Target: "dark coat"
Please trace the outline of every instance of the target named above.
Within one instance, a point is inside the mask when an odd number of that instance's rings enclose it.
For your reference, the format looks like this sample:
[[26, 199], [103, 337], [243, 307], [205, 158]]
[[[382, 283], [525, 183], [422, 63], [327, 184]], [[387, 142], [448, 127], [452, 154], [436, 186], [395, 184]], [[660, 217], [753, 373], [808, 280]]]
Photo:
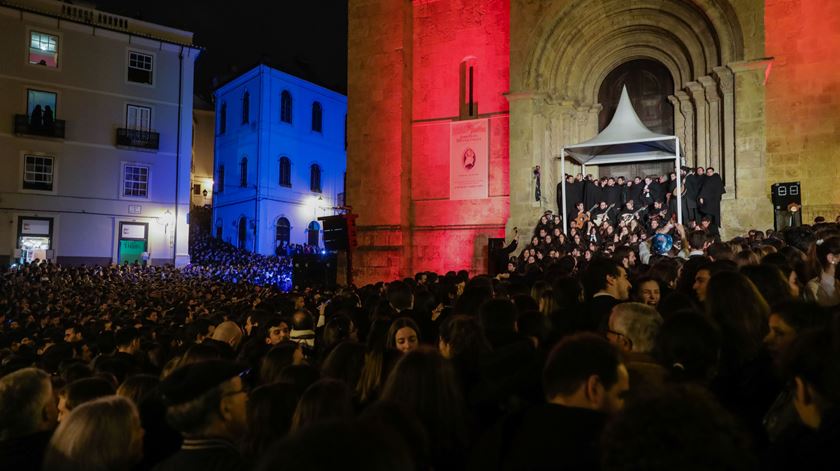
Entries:
[[40, 470], [47, 446], [52, 435], [52, 431], [45, 431], [21, 437], [0, 441], [0, 469], [19, 470]]
[[719, 174], [715, 174], [710, 177], [706, 176], [698, 196], [704, 200], [703, 204], [699, 206], [700, 211], [705, 214], [720, 216], [720, 204], [722, 196], [725, 192], [722, 180]]
[[598, 440], [607, 418], [604, 414], [591, 410], [551, 404], [541, 404], [509, 415], [484, 435], [475, 448], [470, 468], [476, 470], [596, 470], [599, 462]]
[[687, 208], [697, 209], [697, 199], [699, 194], [700, 188], [700, 177], [693, 173], [686, 176], [684, 185], [685, 187], [685, 198], [687, 202]]
[[224, 440], [212, 439], [185, 439], [181, 449], [176, 453], [155, 467], [154, 471], [236, 471], [244, 469], [244, 463], [240, 454], [233, 444]]
[[586, 181], [584, 184], [584, 202], [585, 210], [588, 210], [601, 201], [602, 197], [602, 191], [601, 187], [595, 185], [593, 181]]

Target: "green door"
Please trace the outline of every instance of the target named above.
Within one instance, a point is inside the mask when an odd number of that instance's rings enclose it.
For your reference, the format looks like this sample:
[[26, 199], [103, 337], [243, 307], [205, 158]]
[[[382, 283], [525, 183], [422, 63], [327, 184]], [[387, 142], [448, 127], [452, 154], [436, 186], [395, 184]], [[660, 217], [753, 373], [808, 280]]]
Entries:
[[136, 262], [141, 263], [142, 255], [146, 248], [146, 242], [142, 240], [124, 240], [120, 240], [119, 255], [119, 265], [126, 263], [132, 264]]

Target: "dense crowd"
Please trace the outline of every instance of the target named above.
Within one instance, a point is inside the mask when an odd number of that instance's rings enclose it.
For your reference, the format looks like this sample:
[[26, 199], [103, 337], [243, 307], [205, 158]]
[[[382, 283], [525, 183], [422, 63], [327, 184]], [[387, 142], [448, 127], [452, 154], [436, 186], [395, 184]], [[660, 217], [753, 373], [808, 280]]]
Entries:
[[291, 278], [293, 261], [292, 256], [305, 253], [315, 253], [312, 248], [300, 246], [290, 247], [287, 253], [282, 253], [272, 257], [250, 252], [218, 239], [194, 231], [191, 233], [190, 246], [191, 264], [188, 271], [198, 275], [209, 277], [221, 281], [235, 283], [239, 282], [276, 287], [287, 292], [291, 287], [292, 282]]
[[467, 272], [419, 273], [413, 278], [364, 286], [283, 293], [273, 285], [255, 284], [256, 278], [232, 278], [220, 267], [263, 263], [239, 260], [237, 254], [195, 254], [208, 265], [179, 270], [169, 267], [62, 267], [47, 263], [25, 265], [2, 274], [0, 281], [0, 463], [4, 469], [86, 470], [349, 469], [555, 469], [652, 470], [833, 469], [833, 446], [840, 442], [840, 283], [835, 265], [840, 261], [840, 226], [824, 223], [722, 242], [706, 231], [679, 229], [679, 249], [641, 242], [579, 257], [567, 254], [527, 270], [470, 277]]

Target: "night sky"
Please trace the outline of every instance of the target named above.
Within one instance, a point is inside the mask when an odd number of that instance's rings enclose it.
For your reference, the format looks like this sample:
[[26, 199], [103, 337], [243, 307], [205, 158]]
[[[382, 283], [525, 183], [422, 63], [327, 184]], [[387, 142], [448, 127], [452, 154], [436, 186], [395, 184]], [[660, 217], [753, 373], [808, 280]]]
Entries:
[[261, 61], [283, 71], [345, 94], [347, 78], [347, 0], [145, 0], [141, 2], [118, 0], [96, 0], [95, 5], [101, 10], [194, 32], [194, 43], [206, 49], [196, 63], [195, 92], [208, 99], [212, 92], [214, 76], [224, 80], [243, 73]]

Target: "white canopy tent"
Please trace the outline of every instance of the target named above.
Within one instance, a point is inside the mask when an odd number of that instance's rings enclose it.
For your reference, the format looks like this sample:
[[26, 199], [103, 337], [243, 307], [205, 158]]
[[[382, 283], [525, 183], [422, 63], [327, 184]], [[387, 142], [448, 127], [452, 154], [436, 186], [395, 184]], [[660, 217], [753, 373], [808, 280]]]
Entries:
[[[579, 144], [564, 147], [560, 153], [561, 167], [563, 213], [566, 207], [566, 182], [565, 162], [567, 155], [582, 165], [584, 175], [586, 165], [596, 165], [626, 163], [674, 159], [677, 178], [677, 212], [678, 222], [682, 224], [682, 184], [680, 176], [681, 157], [678, 137], [665, 135], [652, 132], [640, 120], [633, 107], [625, 85], [615, 113], [609, 125], [595, 137]], [[563, 220], [564, 232], [568, 232], [568, 215], [564, 215]]]

